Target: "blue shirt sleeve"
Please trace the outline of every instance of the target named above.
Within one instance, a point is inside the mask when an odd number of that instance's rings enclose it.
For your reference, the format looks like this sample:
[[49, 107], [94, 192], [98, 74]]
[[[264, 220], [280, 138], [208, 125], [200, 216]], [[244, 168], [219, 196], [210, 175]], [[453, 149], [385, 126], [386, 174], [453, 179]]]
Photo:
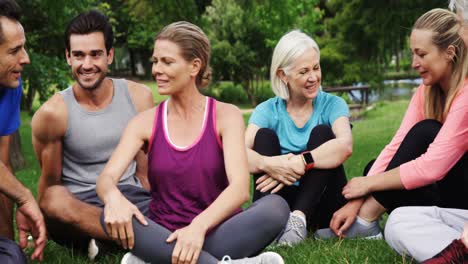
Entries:
[[338, 96], [332, 95], [329, 102], [327, 106], [326, 112], [328, 113], [328, 121], [331, 127], [335, 121], [339, 118], [345, 116], [345, 117], [349, 117], [350, 115], [348, 106], [344, 100], [340, 97]]
[[22, 85], [20, 80], [20, 85], [16, 88], [4, 88], [0, 87], [0, 136], [4, 136], [9, 135], [16, 131], [20, 125], [20, 106], [22, 94]]
[[258, 105], [253, 112], [249, 120], [249, 124], [254, 124], [261, 128], [272, 128], [273, 119], [273, 99], [270, 99]]

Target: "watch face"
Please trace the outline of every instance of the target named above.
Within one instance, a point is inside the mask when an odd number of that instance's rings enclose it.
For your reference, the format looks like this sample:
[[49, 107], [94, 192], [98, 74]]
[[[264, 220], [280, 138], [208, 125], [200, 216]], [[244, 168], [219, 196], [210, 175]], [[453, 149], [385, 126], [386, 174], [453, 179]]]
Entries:
[[309, 164], [314, 163], [314, 161], [310, 152], [305, 152], [302, 154], [306, 163]]

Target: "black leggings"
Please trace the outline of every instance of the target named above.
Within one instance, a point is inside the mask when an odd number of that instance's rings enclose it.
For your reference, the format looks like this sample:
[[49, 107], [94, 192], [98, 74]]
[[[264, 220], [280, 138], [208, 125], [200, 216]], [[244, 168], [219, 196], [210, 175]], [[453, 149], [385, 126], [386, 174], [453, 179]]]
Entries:
[[[453, 167], [442, 180], [430, 185], [410, 190], [395, 190], [383, 191], [372, 193], [372, 196], [384, 207], [390, 212], [395, 209], [402, 206], [437, 206], [464, 209], [468, 209], [468, 199], [465, 198], [468, 191], [468, 154], [466, 153]], [[423, 120], [413, 126], [406, 136], [392, 159], [386, 169], [386, 171], [393, 169], [409, 161], [416, 159], [426, 152], [429, 146], [434, 140], [443, 125], [439, 122], [434, 120]], [[371, 167], [372, 161], [367, 167], [367, 169]], [[367, 171], [363, 172], [366, 176]]]
[[[332, 216], [334, 212], [346, 204], [346, 200], [341, 193], [343, 188], [347, 182], [343, 166], [341, 165], [333, 169], [311, 169], [301, 178], [299, 186], [285, 186], [277, 193], [287, 201], [292, 211], [299, 210], [303, 212], [306, 216], [309, 229], [322, 228], [328, 227]], [[264, 156], [274, 156], [281, 155], [280, 143], [278, 137], [272, 129], [260, 128], [256, 134], [254, 142], [253, 150]], [[331, 128], [325, 125], [319, 125], [312, 130], [305, 150], [311, 150], [336, 137]], [[268, 194], [255, 190], [253, 198], [254, 201]], [[262, 173], [254, 174], [255, 181], [264, 174]]]

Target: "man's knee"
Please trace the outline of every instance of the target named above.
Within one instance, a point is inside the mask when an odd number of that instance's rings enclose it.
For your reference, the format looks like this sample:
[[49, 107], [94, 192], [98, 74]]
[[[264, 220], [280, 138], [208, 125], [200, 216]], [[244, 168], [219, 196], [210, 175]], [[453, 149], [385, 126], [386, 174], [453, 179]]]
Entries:
[[0, 237], [0, 263], [5, 264], [26, 264], [27, 262], [26, 258], [24, 254], [18, 245], [13, 241], [3, 237]]
[[71, 205], [71, 200], [76, 199], [64, 186], [56, 185], [50, 187], [45, 190], [40, 200], [39, 205], [46, 218], [57, 220], [67, 223], [74, 223], [73, 213], [74, 209]]

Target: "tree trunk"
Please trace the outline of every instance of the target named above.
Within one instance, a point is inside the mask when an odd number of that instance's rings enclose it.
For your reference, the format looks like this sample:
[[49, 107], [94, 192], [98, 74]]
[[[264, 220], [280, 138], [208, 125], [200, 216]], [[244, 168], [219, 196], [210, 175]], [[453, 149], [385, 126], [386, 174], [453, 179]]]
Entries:
[[131, 75], [132, 77], [136, 76], [135, 57], [135, 53], [134, 49], [129, 48], [130, 63]]
[[33, 78], [31, 77], [28, 78], [28, 82], [26, 85], [23, 81], [24, 88], [27, 88], [27, 93], [23, 101], [23, 110], [30, 112], [32, 111], [32, 105], [34, 101], [34, 98], [36, 94], [36, 90], [34, 86]]
[[19, 132], [19, 130], [18, 130], [12, 134], [12, 138], [10, 148], [10, 159], [11, 165], [14, 171], [24, 168], [26, 166], [26, 162], [23, 155], [21, 145], [21, 138]]
[[241, 84], [246, 93], [249, 100], [252, 106], [255, 107], [257, 105], [257, 101], [256, 98], [252, 92], [250, 85], [251, 80], [250, 79], [246, 81], [245, 81]]
[[399, 46], [398, 43], [395, 47], [396, 64], [396, 72], [400, 72], [400, 57]]

